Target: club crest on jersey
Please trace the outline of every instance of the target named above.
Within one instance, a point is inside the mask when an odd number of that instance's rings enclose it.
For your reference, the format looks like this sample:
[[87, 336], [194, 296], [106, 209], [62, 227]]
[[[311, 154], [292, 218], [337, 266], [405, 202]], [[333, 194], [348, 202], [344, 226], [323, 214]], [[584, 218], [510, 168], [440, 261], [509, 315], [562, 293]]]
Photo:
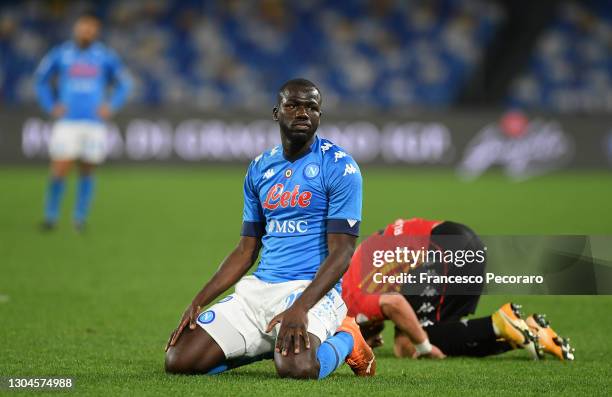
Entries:
[[320, 170], [319, 165], [315, 163], [312, 163], [307, 165], [304, 169], [304, 177], [309, 179], [313, 179], [314, 178], [318, 175]]
[[265, 209], [274, 210], [280, 207], [284, 208], [289, 207], [294, 207], [299, 206], [304, 208], [309, 206], [313, 194], [309, 191], [300, 192], [300, 185], [295, 185], [292, 191], [284, 191], [284, 184], [278, 183], [271, 187], [267, 194], [266, 198], [262, 205]]

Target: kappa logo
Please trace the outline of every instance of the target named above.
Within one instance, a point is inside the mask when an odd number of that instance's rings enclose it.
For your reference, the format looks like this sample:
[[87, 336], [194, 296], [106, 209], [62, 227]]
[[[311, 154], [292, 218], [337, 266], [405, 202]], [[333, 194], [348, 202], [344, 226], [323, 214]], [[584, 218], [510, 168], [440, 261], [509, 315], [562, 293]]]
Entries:
[[292, 191], [284, 191], [284, 184], [278, 183], [271, 187], [262, 206], [267, 209], [274, 210], [280, 206], [282, 208], [299, 206], [303, 208], [308, 207], [313, 194], [309, 191], [300, 192], [300, 185], [295, 185]]
[[420, 320], [420, 322], [422, 327], [426, 327], [434, 325], [434, 322], [427, 318], [424, 318]]
[[429, 285], [427, 285], [421, 293], [420, 296], [424, 296], [429, 297], [435, 296], [438, 294], [436, 289], [432, 287]]
[[266, 170], [264, 174], [263, 175], [263, 179], [267, 180], [268, 179], [274, 175], [275, 173], [273, 168], [269, 168], [271, 169]]
[[257, 163], [258, 163], [258, 161], [262, 158], [263, 154], [258, 155], [256, 158], [255, 156], [254, 162]]
[[345, 176], [349, 174], [354, 174], [357, 172], [357, 168], [352, 164], [348, 163], [350, 164], [346, 164], [343, 176]]
[[338, 162], [338, 160], [347, 156], [347, 153], [346, 153], [342, 151], [336, 151], [334, 155], [334, 162]]
[[278, 151], [278, 148], [280, 147], [276, 146], [272, 148], [270, 152], [270, 156], [274, 156]]
[[428, 302], [424, 302], [417, 311], [417, 313], [429, 313], [435, 310], [434, 306], [430, 303]]
[[327, 142], [321, 145], [321, 150], [323, 153], [327, 153], [325, 152], [330, 149], [333, 145], [332, 143]]

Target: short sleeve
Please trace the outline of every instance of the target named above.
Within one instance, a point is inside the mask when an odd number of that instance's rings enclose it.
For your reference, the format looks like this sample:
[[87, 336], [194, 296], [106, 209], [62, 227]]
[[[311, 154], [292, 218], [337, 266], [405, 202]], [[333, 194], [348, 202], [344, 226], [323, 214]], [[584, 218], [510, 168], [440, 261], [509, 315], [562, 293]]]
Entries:
[[253, 175], [256, 171], [253, 163], [252, 162], [247, 171], [244, 182], [243, 191], [244, 200], [243, 213], [243, 222], [241, 234], [243, 236], [261, 237], [265, 231], [265, 219], [257, 191], [255, 187]]
[[345, 233], [359, 236], [359, 225], [361, 220], [362, 200], [362, 177], [358, 166], [354, 160], [349, 156], [345, 156], [338, 161], [331, 161], [328, 164], [328, 179], [327, 186], [329, 205], [327, 219], [327, 229], [328, 233]]

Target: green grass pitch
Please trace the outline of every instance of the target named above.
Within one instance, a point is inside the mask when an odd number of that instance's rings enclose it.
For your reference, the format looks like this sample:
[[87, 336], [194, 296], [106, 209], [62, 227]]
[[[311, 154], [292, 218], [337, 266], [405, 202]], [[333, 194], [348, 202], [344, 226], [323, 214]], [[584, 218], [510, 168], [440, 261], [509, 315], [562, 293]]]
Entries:
[[[163, 371], [163, 346], [185, 307], [237, 240], [240, 229], [243, 167], [157, 168], [122, 168], [109, 166], [101, 171], [89, 231], [79, 236], [69, 225], [74, 192], [74, 178], [70, 181], [59, 230], [44, 236], [34, 227], [40, 219], [46, 170], [42, 168], [0, 168], [0, 376], [68, 376], [76, 378], [74, 393], [96, 395], [312, 395], [484, 395], [511, 394], [610, 395], [612, 388], [611, 297], [549, 296], [511, 297], [483, 296], [477, 315], [489, 314], [509, 298], [524, 304], [524, 310], [546, 312], [554, 327], [574, 341], [577, 360], [569, 364], [550, 359], [532, 363], [521, 350], [488, 359], [449, 359], [437, 362], [393, 359], [390, 347], [391, 326], [385, 332], [386, 345], [378, 351], [378, 376], [370, 379], [356, 379], [345, 365], [324, 381], [277, 380], [271, 361], [257, 363], [217, 376], [168, 376]], [[555, 174], [515, 184], [494, 173], [472, 183], [460, 183], [448, 171], [364, 168], [364, 236], [400, 216], [418, 216], [461, 221], [483, 234], [591, 233], [612, 235], [612, 175], [601, 172]], [[12, 391], [0, 390], [0, 394], [14, 395]]]

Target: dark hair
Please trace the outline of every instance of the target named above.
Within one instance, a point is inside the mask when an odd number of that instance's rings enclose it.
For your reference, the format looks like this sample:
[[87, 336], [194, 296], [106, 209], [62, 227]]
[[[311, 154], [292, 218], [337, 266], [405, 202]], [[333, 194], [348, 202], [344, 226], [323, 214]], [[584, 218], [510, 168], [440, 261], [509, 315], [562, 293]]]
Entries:
[[277, 103], [280, 103], [282, 96], [282, 94], [287, 88], [297, 86], [297, 87], [312, 88], [316, 89], [319, 94], [319, 97], [321, 97], [321, 93], [318, 87], [314, 83], [309, 80], [302, 78], [296, 78], [287, 81], [282, 85], [278, 91], [277, 98]]
[[[484, 244], [473, 230], [466, 225], [450, 221], [445, 221], [433, 228], [431, 233], [432, 241], [436, 242], [436, 236], [456, 236], [451, 240], [441, 240], [446, 243], [444, 249], [459, 250], [484, 250]], [[450, 246], [447, 245], [451, 242]]]
[[88, 10], [83, 12], [78, 15], [77, 20], [84, 19], [92, 19], [98, 22], [99, 23], [101, 23], [101, 19], [99, 15], [95, 12], [91, 10]]

